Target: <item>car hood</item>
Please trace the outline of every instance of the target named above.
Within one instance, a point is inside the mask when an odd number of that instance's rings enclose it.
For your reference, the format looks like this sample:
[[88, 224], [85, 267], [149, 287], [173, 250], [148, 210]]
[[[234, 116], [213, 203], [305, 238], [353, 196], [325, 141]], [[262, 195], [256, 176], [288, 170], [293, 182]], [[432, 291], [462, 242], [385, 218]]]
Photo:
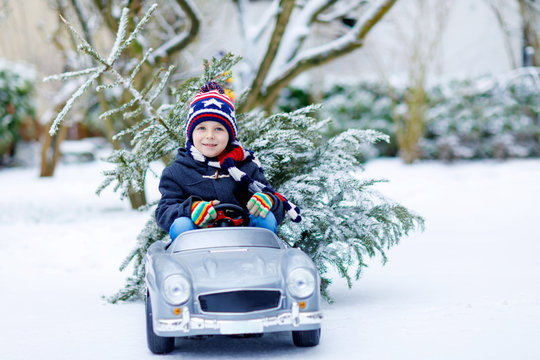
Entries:
[[250, 287], [273, 286], [282, 283], [281, 261], [286, 250], [261, 248], [225, 248], [201, 251], [193, 251], [172, 255], [176, 260], [183, 264], [190, 275], [196, 287], [240, 288]]

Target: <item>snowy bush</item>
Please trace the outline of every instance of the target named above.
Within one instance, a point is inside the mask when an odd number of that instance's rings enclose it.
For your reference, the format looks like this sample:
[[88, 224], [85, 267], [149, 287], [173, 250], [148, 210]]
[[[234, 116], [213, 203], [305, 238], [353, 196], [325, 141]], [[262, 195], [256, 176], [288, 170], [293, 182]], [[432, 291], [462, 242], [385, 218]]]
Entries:
[[35, 74], [32, 68], [27, 65], [13, 63], [0, 59], [0, 164], [5, 162], [14, 154], [16, 142], [21, 139], [21, 126], [31, 124], [30, 119], [35, 115], [35, 107], [33, 95], [35, 82]]
[[[501, 77], [482, 77], [474, 79], [455, 80], [428, 88], [425, 133], [419, 144], [422, 158], [448, 160], [460, 159], [532, 157], [540, 156], [540, 103], [538, 99], [540, 95], [540, 73], [538, 68], [528, 68], [523, 71], [514, 72]], [[331, 125], [331, 134], [336, 134], [347, 129], [374, 129], [390, 136], [390, 144], [384, 143], [373, 145], [363, 151], [364, 158], [380, 155], [385, 156], [393, 156], [397, 153], [394, 116], [408, 110], [402, 104], [406, 88], [397, 86], [391, 87], [384, 84], [375, 82], [363, 82], [356, 85], [336, 85], [326, 92], [324, 103], [324, 113], [335, 120]], [[281, 106], [286, 109], [288, 101], [293, 104], [299, 100], [293, 94], [302, 94], [302, 99], [308, 99], [309, 95], [296, 91], [281, 99]]]
[[[362, 162], [370, 158], [381, 156], [394, 156], [397, 152], [397, 145], [392, 117], [392, 102], [388, 94], [388, 89], [384, 85], [373, 82], [364, 82], [356, 86], [335, 84], [323, 94], [322, 102], [324, 105], [318, 115], [320, 119], [328, 118], [332, 119], [323, 131], [326, 137], [332, 137], [348, 129], [375, 130], [389, 136], [389, 141], [381, 141], [374, 143], [363, 143], [358, 155]], [[300, 87], [290, 86], [284, 90], [278, 102], [278, 109], [286, 112], [313, 104], [315, 98], [309, 91]]]
[[324, 105], [324, 110], [327, 115], [335, 120], [333, 125], [334, 129], [334, 134], [351, 128], [364, 129], [371, 129], [379, 131], [389, 136], [391, 140], [388, 142], [374, 144], [376, 152], [368, 152], [366, 156], [394, 156], [397, 152], [397, 141], [395, 137], [395, 129], [392, 116], [393, 104], [389, 89], [386, 85], [374, 82], [363, 82], [355, 86], [335, 85], [329, 90], [325, 96]]
[[540, 156], [539, 140], [540, 130], [538, 97], [540, 93], [540, 86], [524, 82], [523, 79], [515, 78], [511, 84], [494, 77], [485, 77], [463, 81], [455, 81], [431, 90], [440, 94], [432, 103], [428, 111], [425, 136], [421, 144], [424, 158], [431, 158], [448, 160], [457, 159], [527, 157]]

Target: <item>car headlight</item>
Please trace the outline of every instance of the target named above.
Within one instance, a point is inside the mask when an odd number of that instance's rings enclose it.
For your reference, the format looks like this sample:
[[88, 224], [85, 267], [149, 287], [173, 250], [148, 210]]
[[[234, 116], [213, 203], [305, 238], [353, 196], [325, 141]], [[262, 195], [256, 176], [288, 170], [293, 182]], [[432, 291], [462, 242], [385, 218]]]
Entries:
[[191, 287], [189, 282], [184, 276], [180, 275], [172, 275], [167, 277], [164, 281], [163, 286], [163, 294], [166, 301], [173, 305], [179, 305], [184, 303], [190, 298], [191, 292]]
[[316, 280], [312, 272], [304, 268], [299, 268], [292, 270], [287, 279], [287, 287], [289, 291], [294, 297], [301, 298], [306, 298], [310, 296], [314, 293], [316, 285]]

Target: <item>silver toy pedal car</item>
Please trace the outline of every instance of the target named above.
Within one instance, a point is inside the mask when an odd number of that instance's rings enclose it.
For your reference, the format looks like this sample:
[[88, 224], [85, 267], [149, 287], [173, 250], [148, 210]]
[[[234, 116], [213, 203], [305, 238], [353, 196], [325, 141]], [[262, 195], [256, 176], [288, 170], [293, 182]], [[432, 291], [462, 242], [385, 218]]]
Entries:
[[291, 331], [294, 344], [298, 346], [316, 346], [319, 342], [322, 314], [320, 308], [319, 274], [311, 259], [301, 250], [291, 247], [269, 230], [255, 227], [215, 227], [188, 231], [182, 234], [169, 246], [164, 242], [157, 242], [151, 245], [145, 258], [147, 294], [146, 299], [146, 318], [148, 347], [154, 353], [166, 353], [174, 351], [174, 338], [200, 335], [264, 334], [269, 332]]

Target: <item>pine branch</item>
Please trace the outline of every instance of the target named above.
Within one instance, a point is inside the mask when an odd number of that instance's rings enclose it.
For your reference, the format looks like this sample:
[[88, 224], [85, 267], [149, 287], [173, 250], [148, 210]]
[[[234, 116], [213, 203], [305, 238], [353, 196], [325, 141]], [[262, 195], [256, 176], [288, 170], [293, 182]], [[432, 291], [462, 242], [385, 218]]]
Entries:
[[[172, 137], [176, 137], [176, 132], [172, 131], [166, 122], [156, 112], [151, 103], [155, 97], [149, 101], [145, 99], [145, 96], [135, 89], [132, 85], [133, 78], [125, 79], [113, 66], [123, 52], [131, 43], [149, 21], [151, 16], [157, 8], [157, 4], [153, 4], [136, 26], [133, 32], [126, 38], [126, 33], [128, 18], [128, 8], [123, 9], [115, 42], [107, 60], [106, 60], [82, 37], [78, 33], [68, 21], [62, 18], [69, 30], [79, 42], [78, 50], [86, 53], [103, 65], [95, 68], [65, 74], [54, 77], [64, 79], [89, 73], [91, 74], [90, 78], [78, 89], [68, 101], [63, 109], [56, 118], [50, 130], [51, 135], [55, 133], [68, 112], [73, 106], [75, 102], [91, 85], [94, 81], [106, 71], [112, 74], [118, 84], [120, 84], [133, 95], [134, 101], [119, 108], [105, 112], [101, 117], [103, 119], [122, 111], [138, 102], [147, 112], [158, 119], [167, 130]], [[158, 91], [162, 91], [166, 80], [165, 78], [160, 84]], [[169, 68], [167, 79], [173, 68]], [[139, 70], [136, 68], [132, 76]]]
[[76, 71], [69, 72], [66, 72], [59, 74], [52, 75], [44, 78], [43, 80], [44, 82], [48, 82], [54, 80], [66, 80], [77, 77], [82, 76], [89, 75], [98, 71], [100, 71], [101, 67], [93, 67], [85, 69]]
[[153, 50], [150, 48], [144, 55], [142, 59], [138, 63], [133, 70], [130, 75], [129, 82], [130, 86], [132, 86], [135, 79], [137, 75], [140, 71], [143, 65], [148, 59]]
[[[362, 179], [357, 175], [363, 168], [358, 158], [365, 143], [388, 140], [386, 135], [373, 131], [350, 130], [332, 138], [328, 141], [314, 144], [311, 155], [308, 162], [296, 162], [302, 167], [289, 170], [297, 176], [289, 177], [277, 188], [302, 209], [303, 221], [299, 224], [286, 223], [281, 226], [280, 233], [291, 245], [300, 248], [312, 257], [323, 277], [329, 267], [334, 267], [351, 287], [354, 280], [359, 278], [366, 265], [364, 257], [373, 257], [379, 255], [384, 263], [387, 259], [385, 249], [395, 245], [410, 231], [423, 226], [423, 219], [399, 205], [394, 204], [370, 187], [382, 180]], [[290, 157], [289, 161], [294, 164], [297, 154], [293, 151], [289, 151], [286, 156]], [[323, 288], [322, 293], [328, 295], [327, 290]]]
[[132, 301], [144, 298], [146, 287], [144, 279], [145, 274], [144, 265], [144, 257], [150, 245], [157, 241], [162, 241], [169, 236], [167, 233], [160, 229], [156, 223], [152, 211], [152, 216], [147, 222], [137, 238], [137, 245], [128, 255], [121, 264], [120, 271], [124, 271], [132, 262], [134, 266], [132, 276], [127, 279], [125, 287], [112, 296], [108, 298], [108, 302], [115, 303], [122, 301]]
[[66, 115], [70, 111], [74, 104], [84, 93], [93, 83], [106, 69], [105, 67], [100, 67], [90, 76], [84, 84], [80, 86], [77, 90], [66, 103], [64, 107], [56, 117], [53, 122], [49, 131], [49, 133], [52, 137], [57, 132]]
[[115, 60], [118, 59], [123, 49], [121, 47], [122, 43], [125, 41], [127, 29], [129, 9], [125, 8], [122, 11], [115, 40], [107, 60], [107, 64], [108, 63], [112, 65]]

